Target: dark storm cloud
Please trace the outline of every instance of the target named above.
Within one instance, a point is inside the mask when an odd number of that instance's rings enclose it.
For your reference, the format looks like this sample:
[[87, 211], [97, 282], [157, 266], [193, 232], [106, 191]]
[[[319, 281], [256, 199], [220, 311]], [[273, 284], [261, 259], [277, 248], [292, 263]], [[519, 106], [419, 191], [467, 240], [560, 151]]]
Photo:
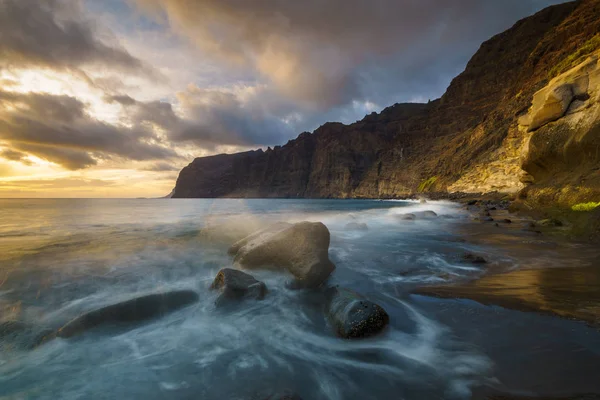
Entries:
[[[315, 0], [293, 1], [269, 0], [250, 1], [230, 0], [137, 0], [142, 7], [164, 17], [172, 29], [189, 37], [208, 54], [254, 69], [274, 83], [282, 94], [293, 99], [320, 106], [321, 111], [357, 100], [369, 99], [381, 104], [393, 98], [408, 98], [420, 95], [441, 94], [452, 74], [459, 72], [480, 43], [496, 33], [507, 28], [519, 19], [547, 5], [560, 2], [555, 0], [370, 0]], [[373, 88], [383, 89], [380, 95]]]
[[176, 143], [182, 142], [192, 143], [207, 149], [212, 149], [221, 145], [267, 145], [280, 142], [284, 138], [293, 134], [291, 127], [283, 122], [278, 111], [265, 106], [268, 95], [254, 88], [248, 89], [248, 93], [236, 93], [215, 89], [202, 89], [191, 85], [186, 91], [177, 94], [178, 104], [180, 112], [176, 113], [171, 103], [158, 101], [140, 102], [126, 95], [107, 96], [106, 100], [118, 103], [126, 108], [130, 123], [141, 128], [151, 125], [157, 126], [164, 130], [169, 140]]
[[80, 169], [96, 164], [98, 159], [117, 157], [134, 160], [146, 160], [171, 158], [177, 156], [171, 149], [160, 144], [160, 140], [152, 131], [138, 127], [129, 128], [111, 125], [91, 117], [86, 111], [86, 105], [78, 99], [69, 96], [38, 93], [26, 93], [4, 92], [0, 90], [0, 141], [7, 143], [13, 151], [25, 152], [59, 164], [69, 169]]
[[130, 71], [155, 77], [160, 75], [145, 63], [134, 57], [125, 50], [115, 45], [109, 45], [99, 39], [93, 22], [86, 18], [78, 0], [0, 0], [0, 67], [26, 68], [33, 66], [57, 69], [67, 69], [83, 75], [79, 68], [86, 66], [98, 66]]

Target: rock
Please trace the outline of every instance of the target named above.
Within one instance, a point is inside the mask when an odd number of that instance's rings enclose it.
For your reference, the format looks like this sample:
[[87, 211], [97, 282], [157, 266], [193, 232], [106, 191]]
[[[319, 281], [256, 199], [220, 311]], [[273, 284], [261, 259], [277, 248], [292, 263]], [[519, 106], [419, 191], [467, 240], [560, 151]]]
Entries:
[[480, 218], [480, 220], [483, 222], [494, 222], [494, 219], [492, 217], [488, 216], [485, 216]]
[[334, 287], [328, 289], [326, 293], [327, 299], [326, 310], [326, 314], [329, 321], [337, 335], [344, 338], [351, 339], [368, 337], [376, 334], [382, 331], [389, 323], [389, 317], [385, 310], [380, 306], [366, 299], [362, 296], [348, 289]]
[[427, 204], [427, 200], [423, 198], [421, 198], [419, 202], [421, 204]]
[[233, 300], [240, 300], [246, 298], [261, 300], [266, 296], [267, 289], [264, 283], [257, 280], [252, 276], [241, 271], [229, 268], [224, 268], [218, 272], [210, 288], [213, 290], [219, 290], [221, 293], [214, 303], [218, 306], [223, 305]]
[[413, 213], [412, 215], [413, 215], [418, 219], [433, 219], [438, 217], [438, 214], [433, 211], [429, 210], [425, 210], [427, 211], [417, 212]]
[[503, 219], [502, 222], [508, 224], [512, 224], [512, 220], [508, 219]]
[[295, 287], [317, 287], [326, 281], [335, 268], [328, 256], [328, 252], [330, 241], [330, 232], [323, 223], [302, 222], [295, 224], [277, 224], [254, 234], [238, 242], [231, 247], [229, 253], [234, 256], [234, 264], [244, 269], [266, 268], [285, 269], [296, 278]]
[[264, 400], [302, 400], [302, 398], [296, 394], [288, 390], [284, 390], [286, 391], [281, 392], [265, 397]]
[[545, 219], [537, 222], [537, 224], [541, 226], [552, 227], [559, 227], [563, 226], [563, 223], [559, 220], [551, 218], [552, 219]]
[[353, 222], [346, 224], [345, 229], [346, 230], [353, 230], [366, 231], [368, 230], [368, 226], [366, 223], [362, 223]]
[[473, 264], [486, 264], [487, 260], [481, 256], [476, 255], [472, 253], [464, 253], [461, 257], [462, 260]]
[[98, 326], [113, 324], [125, 324], [143, 321], [158, 317], [186, 306], [198, 301], [199, 297], [196, 292], [189, 290], [181, 290], [168, 292], [152, 294], [135, 298], [125, 301], [100, 308], [86, 313], [72, 320], [58, 330], [58, 336], [64, 338], [69, 338], [78, 335]]
[[410, 221], [412, 221], [416, 219], [416, 215], [411, 213], [407, 214], [405, 214], [397, 215], [397, 218], [401, 220]]
[[477, 204], [478, 202], [478, 200], [472, 200], [468, 202], [467, 205], [468, 206], [473, 206]]

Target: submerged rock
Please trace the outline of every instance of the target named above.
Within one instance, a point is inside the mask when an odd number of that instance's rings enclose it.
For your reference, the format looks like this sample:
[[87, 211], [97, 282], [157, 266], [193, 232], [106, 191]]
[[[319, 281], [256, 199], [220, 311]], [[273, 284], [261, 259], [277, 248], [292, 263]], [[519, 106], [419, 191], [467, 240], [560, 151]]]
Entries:
[[422, 217], [427, 218], [435, 218], [439, 215], [433, 211], [429, 210], [425, 211], [424, 210], [421, 214]]
[[462, 260], [473, 264], [486, 264], [487, 260], [483, 257], [472, 253], [464, 253], [461, 257]]
[[327, 300], [326, 309], [326, 314], [329, 321], [338, 336], [349, 339], [369, 337], [382, 331], [389, 324], [389, 317], [385, 310], [380, 306], [366, 299], [359, 294], [344, 288], [333, 287], [328, 289], [326, 293]]
[[353, 222], [346, 224], [345, 229], [346, 230], [353, 230], [366, 231], [368, 230], [368, 226], [366, 223], [362, 223]]
[[264, 400], [302, 400], [302, 398], [296, 394], [288, 390], [286, 390], [281, 392], [270, 395], [264, 398]]
[[264, 298], [267, 292], [266, 284], [257, 280], [253, 276], [238, 270], [227, 268], [223, 268], [216, 276], [210, 288], [213, 290], [218, 290], [222, 293], [218, 297], [214, 303], [218, 306], [223, 305], [233, 300], [240, 300], [244, 298], [250, 298], [260, 300]]
[[323, 223], [302, 222], [295, 224], [277, 224], [239, 241], [230, 248], [229, 253], [234, 256], [234, 263], [242, 268], [249, 269], [264, 268], [285, 269], [293, 275], [296, 280], [294, 287], [317, 287], [326, 281], [336, 267], [329, 259], [328, 252], [330, 241], [330, 232]]
[[409, 220], [411, 221], [416, 219], [416, 215], [411, 213], [407, 214], [402, 214], [397, 216], [398, 219], [403, 220]]
[[155, 318], [196, 302], [200, 298], [196, 292], [189, 290], [181, 290], [169, 292], [152, 294], [132, 299], [88, 312], [74, 319], [59, 329], [58, 336], [64, 338], [73, 337], [93, 328], [106, 324], [125, 323], [133, 323]]

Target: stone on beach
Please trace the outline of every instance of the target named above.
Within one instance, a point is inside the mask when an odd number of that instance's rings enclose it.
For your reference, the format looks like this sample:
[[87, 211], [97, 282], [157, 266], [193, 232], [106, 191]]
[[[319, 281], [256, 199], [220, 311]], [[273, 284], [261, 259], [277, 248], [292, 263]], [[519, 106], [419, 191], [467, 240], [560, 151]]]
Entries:
[[266, 285], [245, 272], [229, 268], [223, 268], [216, 276], [210, 288], [213, 290], [219, 290], [221, 293], [216, 300], [215, 303], [218, 307], [231, 301], [240, 300], [246, 298], [250, 298], [260, 300], [264, 298], [267, 292]]
[[328, 252], [330, 241], [330, 232], [323, 223], [301, 222], [294, 224], [278, 223], [251, 235], [234, 244], [229, 250], [229, 254], [233, 256], [235, 265], [245, 269], [269, 268], [274, 269], [285, 269], [295, 277], [295, 287], [317, 287], [326, 281], [336, 267], [329, 259]]
[[72, 320], [58, 330], [58, 336], [64, 338], [73, 337], [98, 326], [112, 324], [121, 324], [139, 322], [155, 318], [184, 307], [198, 301], [199, 297], [196, 292], [189, 290], [181, 290], [168, 292], [152, 294], [132, 299], [100, 308], [86, 313]]
[[385, 310], [380, 306], [368, 300], [361, 295], [348, 289], [336, 287], [332, 287], [327, 290], [326, 295], [327, 299], [326, 310], [326, 314], [329, 321], [338, 336], [349, 339], [364, 338], [375, 335], [383, 330], [389, 324], [389, 317]]

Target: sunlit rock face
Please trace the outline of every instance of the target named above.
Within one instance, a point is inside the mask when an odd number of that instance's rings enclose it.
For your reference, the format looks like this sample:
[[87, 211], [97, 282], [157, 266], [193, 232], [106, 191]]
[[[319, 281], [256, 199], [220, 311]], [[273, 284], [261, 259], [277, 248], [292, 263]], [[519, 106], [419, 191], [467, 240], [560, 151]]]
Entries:
[[[568, 168], [581, 155], [586, 165], [597, 165], [596, 147], [598, 131], [593, 125], [600, 119], [595, 107], [597, 61], [584, 61], [597, 51], [594, 46], [600, 27], [600, 0], [589, 0], [553, 6], [518, 22], [510, 29], [485, 42], [469, 62], [464, 72], [455, 78], [442, 98], [425, 104], [396, 104], [351, 125], [327, 123], [312, 133], [305, 133], [283, 146], [268, 150], [196, 159], [180, 173], [174, 197], [301, 197], [324, 198], [378, 198], [399, 197], [426, 192], [518, 192], [532, 184], [537, 184], [549, 174], [565, 174], [565, 179], [575, 179]], [[590, 171], [581, 173], [586, 177], [580, 197], [589, 199], [600, 185], [600, 181], [590, 175]], [[541, 145], [550, 130], [557, 133], [549, 134], [557, 144], [550, 147]], [[566, 182], [548, 183], [553, 193]], [[558, 150], [563, 147], [567, 156], [559, 156]]]

